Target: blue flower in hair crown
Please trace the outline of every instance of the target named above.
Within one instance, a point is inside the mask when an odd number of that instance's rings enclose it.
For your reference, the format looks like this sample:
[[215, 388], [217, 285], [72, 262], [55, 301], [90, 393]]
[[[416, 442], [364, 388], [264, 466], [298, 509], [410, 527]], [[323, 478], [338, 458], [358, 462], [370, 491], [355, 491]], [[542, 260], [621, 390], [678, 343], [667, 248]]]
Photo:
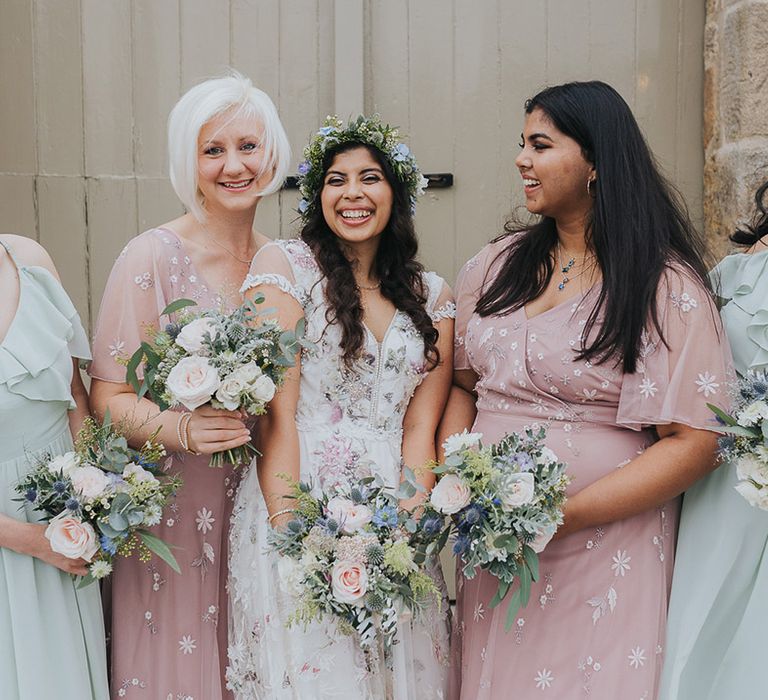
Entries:
[[427, 179], [422, 176], [415, 159], [408, 146], [398, 140], [399, 136], [398, 129], [382, 123], [379, 114], [369, 117], [359, 116], [345, 124], [336, 116], [327, 116], [323, 125], [312, 138], [303, 151], [305, 160], [298, 167], [300, 197], [298, 212], [306, 221], [312, 212], [317, 193], [321, 189], [323, 182], [322, 164], [328, 150], [345, 143], [356, 142], [373, 147], [382, 152], [389, 162], [397, 178], [406, 185], [410, 195], [412, 211], [415, 207], [416, 198], [424, 192], [428, 183]]

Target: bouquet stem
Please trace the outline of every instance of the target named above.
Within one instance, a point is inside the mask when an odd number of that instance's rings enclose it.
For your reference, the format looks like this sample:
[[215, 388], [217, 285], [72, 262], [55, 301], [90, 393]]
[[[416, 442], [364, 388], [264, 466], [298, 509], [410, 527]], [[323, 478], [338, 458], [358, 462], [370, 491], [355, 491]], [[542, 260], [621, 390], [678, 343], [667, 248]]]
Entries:
[[261, 453], [255, 447], [251, 441], [244, 445], [224, 451], [212, 454], [209, 462], [209, 466], [215, 468], [221, 468], [226, 464], [230, 464], [237, 468], [243, 465], [250, 464], [254, 456], [260, 456]]

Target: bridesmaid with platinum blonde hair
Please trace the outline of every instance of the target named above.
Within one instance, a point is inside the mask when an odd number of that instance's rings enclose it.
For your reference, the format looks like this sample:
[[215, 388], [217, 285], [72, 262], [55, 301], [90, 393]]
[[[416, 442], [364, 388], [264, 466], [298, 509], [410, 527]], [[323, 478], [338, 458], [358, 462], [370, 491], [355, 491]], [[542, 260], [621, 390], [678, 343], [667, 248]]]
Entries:
[[208, 466], [210, 454], [243, 445], [251, 438], [239, 412], [217, 410], [205, 405], [191, 412], [179, 409], [161, 410], [146, 397], [139, 399], [125, 380], [125, 361], [147, 336], [147, 329], [161, 327], [175, 319], [160, 314], [173, 299], [191, 298], [202, 308], [235, 308], [241, 301], [239, 290], [254, 255], [270, 239], [252, 228], [260, 199], [281, 189], [289, 164], [291, 148], [271, 98], [234, 70], [227, 76], [204, 81], [184, 94], [171, 112], [168, 127], [171, 183], [188, 213], [135, 237], [120, 253], [106, 287], [93, 346], [92, 408], [101, 417], [108, 408], [114, 420], [130, 420], [133, 430], [130, 443], [139, 446], [157, 429], [168, 454], [167, 471], [181, 476], [185, 483], [155, 529], [157, 535], [172, 546], [182, 571], [179, 576], [159, 560], [143, 563], [136, 558], [118, 560], [114, 573], [112, 607], [112, 697], [211, 700], [228, 697], [223, 678], [226, 661], [227, 609], [225, 586], [227, 575], [226, 540], [236, 481], [234, 468], [213, 469]]

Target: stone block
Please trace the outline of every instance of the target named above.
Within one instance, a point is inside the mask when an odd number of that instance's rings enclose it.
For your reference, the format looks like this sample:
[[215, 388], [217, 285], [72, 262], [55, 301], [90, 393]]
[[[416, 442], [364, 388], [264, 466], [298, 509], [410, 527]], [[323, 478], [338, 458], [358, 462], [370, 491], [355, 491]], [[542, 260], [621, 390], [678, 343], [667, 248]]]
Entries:
[[764, 109], [768, 98], [768, 9], [767, 2], [753, 2], [734, 7], [733, 11], [726, 11], [719, 43], [722, 53], [720, 68], [720, 116], [726, 141], [735, 141], [742, 138], [768, 135], [768, 110]]
[[753, 210], [753, 196], [758, 186], [768, 178], [768, 137], [760, 139], [752, 139], [747, 143], [730, 144], [718, 150], [709, 152], [705, 161], [704, 182], [704, 204], [705, 234], [711, 251], [720, 257], [729, 248], [728, 237], [739, 223], [749, 220]]

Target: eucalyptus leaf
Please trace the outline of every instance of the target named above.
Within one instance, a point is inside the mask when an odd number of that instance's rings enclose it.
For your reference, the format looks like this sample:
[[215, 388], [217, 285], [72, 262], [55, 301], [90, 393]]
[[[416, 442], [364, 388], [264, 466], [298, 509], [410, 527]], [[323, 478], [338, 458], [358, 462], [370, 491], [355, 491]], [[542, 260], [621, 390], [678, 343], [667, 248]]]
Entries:
[[90, 585], [97, 580], [89, 573], [85, 576], [81, 577], [76, 587], [78, 591], [79, 590], [84, 588]]
[[197, 306], [197, 302], [187, 298], [180, 298], [167, 305], [160, 315], [163, 316], [168, 316], [184, 308], [193, 306]]
[[508, 592], [510, 587], [510, 582], [500, 581], [496, 592], [489, 605], [490, 608], [494, 608], [498, 606], [503, 600], [506, 596]]
[[171, 550], [166, 543], [154, 535], [146, 531], [142, 530], [137, 532], [142, 541], [148, 549], [164, 561], [177, 573], [181, 573], [179, 565]]
[[505, 631], [509, 632], [514, 624], [519, 610], [521, 606], [521, 589], [518, 587], [513, 593], [508, 606], [505, 624]]
[[118, 511], [111, 511], [108, 520], [110, 527], [121, 533], [127, 529], [129, 525], [128, 518], [122, 513]]
[[727, 426], [734, 426], [738, 424], [735, 418], [734, 418], [724, 411], [718, 407], [712, 404], [706, 403], [707, 407]]
[[523, 555], [525, 563], [530, 571], [533, 581], [538, 581], [539, 577], [539, 563], [538, 556], [529, 545], [524, 545], [523, 550]]

